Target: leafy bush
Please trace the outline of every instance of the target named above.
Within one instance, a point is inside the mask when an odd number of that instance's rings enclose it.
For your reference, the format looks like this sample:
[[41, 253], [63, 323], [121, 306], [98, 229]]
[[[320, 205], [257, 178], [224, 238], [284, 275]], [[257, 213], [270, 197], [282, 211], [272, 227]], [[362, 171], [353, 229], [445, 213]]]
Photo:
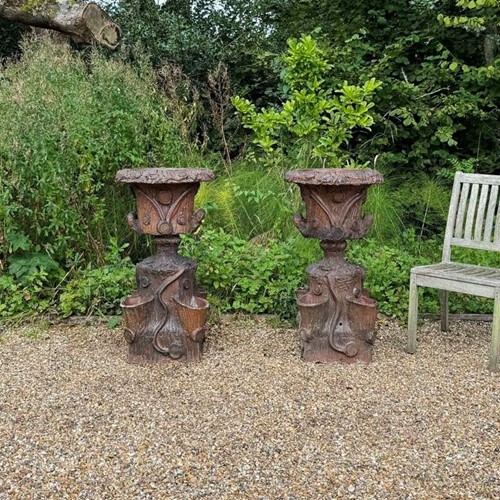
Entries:
[[75, 278], [68, 283], [60, 297], [60, 310], [64, 317], [75, 315], [88, 315], [95, 314], [104, 315], [122, 313], [119, 306], [122, 299], [129, 295], [133, 288], [135, 273], [134, 268], [130, 260], [126, 259], [122, 263], [106, 264], [98, 268], [90, 267], [79, 272]]
[[21, 318], [30, 314], [40, 314], [48, 312], [53, 305], [56, 292], [64, 277], [63, 269], [51, 257], [44, 253], [39, 245], [32, 245], [27, 238], [18, 235], [10, 239], [9, 246], [10, 255], [7, 260], [6, 272], [0, 275], [0, 318], [7, 318], [12, 319]]
[[13, 275], [7, 274], [0, 274], [0, 319], [10, 321], [23, 318], [29, 315], [37, 315], [47, 313], [53, 304], [54, 293], [52, 284], [46, 282], [46, 277], [43, 272], [34, 272], [21, 284]]
[[304, 268], [308, 263], [306, 253], [298, 254], [295, 241], [279, 242], [271, 239], [264, 245], [247, 241], [218, 230], [203, 230], [201, 238], [197, 241], [192, 237], [183, 238], [183, 253], [198, 260], [197, 278], [202, 288], [206, 289], [222, 312], [272, 313], [284, 318], [290, 318], [296, 316], [295, 291], [304, 283]]
[[347, 153], [339, 148], [346, 145], [353, 136], [353, 129], [358, 128], [370, 129], [373, 119], [368, 111], [375, 105], [370, 100], [372, 93], [382, 84], [373, 78], [358, 86], [350, 85], [346, 82], [334, 93], [327, 80], [328, 74], [332, 68], [326, 57], [326, 53], [310, 35], [304, 35], [299, 40], [289, 39], [289, 51], [283, 56], [284, 68], [282, 72], [283, 82], [283, 103], [280, 110], [273, 107], [258, 112], [255, 107], [249, 100], [237, 96], [232, 101], [237, 110], [241, 113], [244, 126], [252, 130], [255, 135], [254, 142], [276, 161], [281, 162], [285, 156], [285, 166], [289, 166], [290, 161], [303, 167], [322, 166], [341, 166], [345, 161], [349, 164], [352, 160]]
[[[259, 242], [245, 240], [220, 230], [204, 228], [200, 235], [183, 237], [181, 249], [183, 254], [195, 258], [198, 262], [197, 278], [201, 287], [209, 292], [209, 301], [215, 309], [223, 312], [266, 313], [275, 314], [283, 319], [295, 321], [297, 313], [295, 290], [306, 285], [305, 267], [322, 257], [318, 242], [304, 239], [300, 235], [283, 241], [271, 239]], [[129, 258], [121, 258], [125, 247], [119, 247], [113, 239], [112, 245], [105, 256], [105, 264], [99, 267], [89, 266], [76, 272], [69, 282], [55, 287], [41, 261], [23, 280], [23, 284], [10, 272], [0, 276], [0, 318], [7, 319], [33, 314], [52, 312], [57, 308], [65, 316], [76, 314], [116, 314], [120, 312], [119, 303], [134, 287], [134, 268]], [[348, 260], [366, 267], [366, 286], [377, 301], [380, 312], [404, 321], [407, 314], [409, 287], [409, 272], [411, 267], [439, 261], [441, 250], [440, 242], [428, 240], [424, 243], [411, 231], [406, 231], [399, 246], [383, 245], [371, 239], [350, 243], [348, 250]], [[467, 295], [451, 294], [450, 312], [492, 313], [492, 301]], [[498, 268], [500, 256], [494, 253], [455, 249], [454, 260]], [[437, 290], [420, 289], [420, 311], [437, 313], [439, 306]]]
[[[216, 68], [221, 61], [233, 67], [233, 79], [240, 84], [256, 76], [258, 69], [255, 59], [255, 55], [258, 49], [268, 46], [269, 12], [269, 0], [255, 0], [251, 2], [243, 0], [221, 0], [215, 3], [211, 0], [154, 2], [141, 0], [123, 0], [119, 2], [108, 2], [108, 9], [120, 25], [123, 35], [125, 48], [132, 49], [132, 53], [138, 48], [142, 51], [146, 49], [155, 67], [165, 62], [175, 63], [198, 84], [205, 84], [208, 72]], [[263, 74], [258, 76], [264, 81], [267, 75]]]
[[[379, 311], [386, 315], [404, 319], [407, 314], [409, 295], [409, 287], [410, 269], [416, 265], [423, 265], [438, 261], [439, 247], [431, 241], [425, 255], [421, 254], [413, 232], [406, 232], [401, 245], [397, 246], [383, 245], [373, 240], [366, 240], [349, 245], [348, 259], [365, 267], [366, 271], [366, 278], [365, 285], [372, 295], [378, 302]], [[421, 291], [422, 296], [418, 309], [423, 312], [437, 312], [438, 308], [437, 294], [428, 288]]]
[[90, 265], [78, 272], [74, 278], [66, 285], [64, 290], [61, 294], [59, 304], [60, 310], [65, 317], [75, 314], [97, 314], [101, 315], [112, 314], [117, 314], [121, 312], [119, 306], [122, 299], [131, 293], [134, 283], [135, 271], [130, 259], [120, 257], [127, 245], [118, 246], [116, 239], [112, 238], [110, 247], [106, 253], [105, 258], [106, 264], [97, 268]]
[[157, 92], [153, 75], [145, 65], [137, 71], [119, 61], [109, 61], [94, 52], [84, 59], [63, 46], [54, 44], [46, 39], [25, 42], [23, 59], [0, 70], [0, 211], [0, 254], [9, 255], [13, 240], [24, 238], [32, 245], [38, 245], [50, 258], [69, 268], [76, 263], [103, 262], [105, 249], [111, 236], [123, 234], [123, 239], [131, 239], [130, 233], [123, 222], [126, 214], [133, 204], [133, 200], [126, 188], [114, 186], [114, 175], [119, 168], [162, 165], [197, 166], [203, 162], [195, 149], [180, 138], [175, 122], [168, 117], [168, 104]]
[[[202, 288], [209, 292], [209, 301], [224, 312], [269, 313], [276, 314], [284, 319], [294, 320], [297, 314], [295, 290], [306, 285], [305, 267], [321, 258], [321, 252], [318, 243], [298, 236], [285, 241], [269, 240], [263, 244], [247, 241], [218, 230], [205, 229], [198, 239], [190, 235], [183, 239], [183, 253], [198, 260], [197, 278]], [[435, 240], [421, 241], [412, 230], [404, 232], [401, 244], [397, 246], [383, 245], [372, 239], [350, 243], [346, 257], [351, 261], [366, 267], [366, 287], [377, 301], [380, 312], [404, 321], [407, 315], [410, 270], [413, 266], [429, 264], [440, 260], [442, 243]], [[457, 312], [486, 313], [492, 310], [492, 301], [466, 295], [452, 294], [450, 298], [450, 311]], [[499, 265], [499, 256], [493, 253], [482, 254], [478, 260], [477, 255], [459, 248], [456, 259], [470, 263], [472, 255], [480, 265], [494, 267]], [[430, 289], [421, 289], [419, 311], [437, 313], [439, 309], [438, 291]]]

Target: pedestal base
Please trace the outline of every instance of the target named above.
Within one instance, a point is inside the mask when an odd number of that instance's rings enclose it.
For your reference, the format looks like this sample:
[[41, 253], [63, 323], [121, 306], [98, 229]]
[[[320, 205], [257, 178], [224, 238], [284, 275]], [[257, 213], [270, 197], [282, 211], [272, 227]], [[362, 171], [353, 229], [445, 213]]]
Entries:
[[323, 337], [315, 340], [314, 342], [302, 342], [302, 357], [303, 361], [323, 364], [350, 364], [358, 362], [370, 363], [372, 361], [373, 353], [373, 346], [367, 342], [360, 343], [358, 352], [355, 356], [350, 357], [343, 353], [332, 349], [327, 338]]
[[325, 241], [321, 245], [325, 253], [325, 258], [307, 269], [309, 287], [305, 290], [297, 290], [297, 301], [300, 313], [299, 332], [302, 342], [302, 358], [306, 361], [321, 363], [351, 363], [359, 361], [371, 362], [373, 351], [372, 345], [376, 322], [377, 312], [376, 301], [370, 298], [367, 290], [363, 290], [364, 274], [363, 268], [345, 261], [344, 254], [346, 246], [345, 242], [336, 243]]
[[205, 327], [208, 316], [209, 305], [205, 299], [200, 297], [195, 281], [196, 263], [177, 254], [179, 238], [156, 239], [160, 249], [157, 254], [139, 263], [136, 269], [137, 291], [122, 303], [126, 325], [125, 338], [130, 343], [128, 361], [137, 364], [163, 364], [177, 360], [191, 362], [200, 360], [205, 336]]

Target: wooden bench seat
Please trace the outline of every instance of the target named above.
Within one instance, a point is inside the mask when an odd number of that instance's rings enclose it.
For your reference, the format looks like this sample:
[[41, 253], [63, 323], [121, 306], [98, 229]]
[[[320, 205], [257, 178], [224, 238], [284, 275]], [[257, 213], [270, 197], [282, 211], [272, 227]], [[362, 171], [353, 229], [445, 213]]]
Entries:
[[[484, 297], [494, 298], [495, 288], [500, 287], [500, 270], [498, 269], [466, 264], [451, 262], [423, 266], [419, 266], [412, 269], [412, 273], [416, 275], [417, 286], [425, 286], [455, 292], [467, 293], [467, 288], [471, 289], [471, 294]], [[425, 278], [433, 278], [441, 283], [442, 287], [435, 286], [431, 286], [431, 281]], [[467, 285], [481, 285], [470, 287]]]

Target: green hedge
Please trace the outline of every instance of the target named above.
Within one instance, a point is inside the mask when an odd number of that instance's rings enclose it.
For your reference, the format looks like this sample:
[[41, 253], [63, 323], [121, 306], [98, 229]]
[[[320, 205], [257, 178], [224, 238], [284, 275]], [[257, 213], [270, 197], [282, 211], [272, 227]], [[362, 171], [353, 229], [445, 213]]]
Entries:
[[[318, 242], [304, 239], [299, 235], [284, 241], [270, 240], [259, 243], [242, 239], [218, 229], [204, 228], [200, 235], [183, 237], [181, 253], [198, 261], [197, 278], [200, 286], [209, 293], [209, 300], [216, 311], [223, 312], [264, 313], [275, 314], [283, 319], [294, 320], [297, 314], [295, 290], [306, 285], [305, 267], [322, 257]], [[112, 240], [103, 266], [90, 265], [75, 272], [55, 286], [47, 286], [47, 267], [35, 266], [28, 278], [16, 279], [15, 275], [0, 276], [0, 318], [6, 319], [29, 313], [61, 313], [65, 316], [76, 314], [120, 314], [119, 304], [121, 299], [131, 293], [134, 287], [134, 268], [130, 259], [121, 257], [125, 249]], [[371, 239], [351, 243], [347, 252], [349, 260], [366, 267], [366, 287], [378, 302], [380, 312], [404, 321], [407, 315], [409, 275], [412, 266], [439, 261], [441, 244], [432, 240], [425, 242], [419, 241], [412, 232], [407, 232], [397, 246], [383, 245]], [[452, 312], [486, 313], [492, 310], [492, 301], [466, 295], [452, 294], [450, 308]], [[478, 264], [499, 267], [499, 255], [459, 250], [456, 256], [457, 260], [473, 262], [472, 256], [479, 258]], [[421, 293], [420, 312], [438, 312], [438, 296], [436, 290], [422, 289]]]

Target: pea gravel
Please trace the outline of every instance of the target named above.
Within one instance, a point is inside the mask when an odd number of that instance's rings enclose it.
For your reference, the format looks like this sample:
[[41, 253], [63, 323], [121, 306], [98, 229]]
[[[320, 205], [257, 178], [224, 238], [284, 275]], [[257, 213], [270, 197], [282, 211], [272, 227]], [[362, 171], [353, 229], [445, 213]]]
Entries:
[[452, 322], [450, 333], [440, 333], [436, 322], [425, 322], [420, 329], [420, 349], [413, 357], [404, 353], [405, 329], [390, 321], [380, 321], [375, 361], [370, 365], [326, 366], [301, 363], [296, 332], [272, 327], [267, 319], [224, 317], [210, 331], [203, 361], [197, 365], [172, 364], [160, 367], [131, 366], [125, 362], [126, 345], [119, 330], [100, 325], [82, 326], [30, 326], [3, 332], [0, 343], [0, 498], [82, 498], [197, 499], [256, 498], [281, 499], [364, 498], [481, 499], [500, 498], [500, 376], [486, 371], [491, 323]]

